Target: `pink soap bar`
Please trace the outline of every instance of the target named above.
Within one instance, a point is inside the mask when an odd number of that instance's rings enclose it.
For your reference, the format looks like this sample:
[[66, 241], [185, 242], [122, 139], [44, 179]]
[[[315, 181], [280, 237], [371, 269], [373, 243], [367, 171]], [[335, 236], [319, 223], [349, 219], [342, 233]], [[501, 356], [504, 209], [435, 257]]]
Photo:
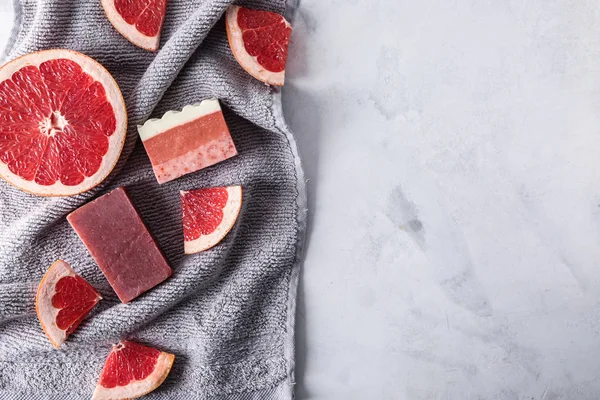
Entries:
[[162, 118], [148, 120], [144, 125], [138, 126], [138, 131], [151, 162], [157, 181], [161, 184], [212, 165], [237, 155], [236, 149], [223, 116], [218, 100], [204, 100], [201, 104], [185, 106], [182, 111], [169, 111]]
[[139, 215], [123, 187], [121, 187], [81, 207], [70, 214], [67, 219], [95, 260], [121, 301], [127, 303], [148, 290], [162, 282], [170, 276], [172, 272], [159, 248]]

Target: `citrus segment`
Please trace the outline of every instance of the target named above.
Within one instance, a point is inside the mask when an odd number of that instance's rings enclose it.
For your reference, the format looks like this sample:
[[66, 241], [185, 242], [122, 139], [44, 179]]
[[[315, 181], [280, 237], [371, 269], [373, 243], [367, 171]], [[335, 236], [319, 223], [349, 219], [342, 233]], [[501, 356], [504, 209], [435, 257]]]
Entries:
[[227, 33], [231, 49], [239, 64], [249, 73], [257, 79], [268, 84], [279, 86], [284, 84], [286, 62], [290, 37], [292, 30], [291, 26], [284, 17], [276, 13], [265, 11], [250, 9], [238, 6], [230, 6], [227, 11], [226, 20]]
[[238, 24], [243, 33], [242, 36], [244, 43], [246, 49], [250, 55], [256, 57], [259, 64], [269, 71], [278, 72], [284, 71], [287, 57], [287, 49], [291, 32], [286, 21], [279, 15], [274, 13], [244, 8], [240, 8], [238, 12]]
[[93, 400], [103, 400], [130, 399], [139, 397], [149, 393], [161, 385], [168, 375], [173, 364], [175, 356], [144, 345], [129, 341], [122, 341], [113, 347], [107, 358], [98, 383], [93, 395]]
[[126, 132], [126, 110], [120, 90], [108, 72], [99, 64], [83, 54], [68, 50], [47, 50], [20, 57], [0, 67], [0, 175], [10, 183], [26, 191], [40, 195], [74, 195], [90, 189], [103, 181], [113, 168], [121, 153]]
[[188, 191], [184, 191], [180, 193], [182, 205], [184, 240], [184, 249], [186, 254], [191, 254], [207, 250], [220, 242], [232, 228], [236, 221], [241, 208], [242, 196], [242, 189], [240, 185], [231, 187], [224, 187], [200, 189]]
[[160, 33], [166, 12], [166, 0], [101, 0], [104, 9], [109, 20], [116, 30], [120, 32], [125, 38], [135, 45], [142, 48], [153, 51], [158, 49], [160, 37]]
[[36, 300], [36, 311], [43, 330], [55, 347], [60, 347], [71, 333], [78, 327], [83, 320], [102, 298], [91, 285], [73, 271], [66, 262], [59, 260], [52, 265], [46, 273], [39, 285]]

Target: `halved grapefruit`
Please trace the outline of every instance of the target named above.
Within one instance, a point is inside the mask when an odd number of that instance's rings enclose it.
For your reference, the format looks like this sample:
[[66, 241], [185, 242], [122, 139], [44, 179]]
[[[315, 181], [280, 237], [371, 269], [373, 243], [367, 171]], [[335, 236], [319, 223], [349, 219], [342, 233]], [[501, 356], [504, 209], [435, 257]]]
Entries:
[[109, 20], [115, 29], [134, 45], [152, 51], [156, 51], [159, 45], [160, 33], [166, 12], [166, 0], [101, 0], [102, 5]]
[[92, 400], [112, 400], [137, 398], [147, 394], [154, 390], [162, 384], [168, 375], [174, 362], [175, 356], [144, 345], [129, 341], [123, 341], [113, 346], [107, 358], [98, 383], [93, 395]]
[[113, 169], [122, 151], [127, 128], [127, 115], [124, 101], [118, 86], [111, 76], [99, 63], [80, 53], [69, 50], [56, 49], [31, 53], [11, 61], [0, 68], [0, 176], [13, 185], [25, 191], [42, 196], [66, 196], [78, 194], [93, 188], [105, 179]]
[[82, 278], [64, 261], [58, 260], [51, 266], [42, 279], [39, 285], [36, 298], [36, 310], [38, 318], [45, 333], [56, 348], [60, 347], [101, 299], [101, 297], [89, 283]]
[[207, 250], [220, 242], [234, 226], [241, 208], [242, 198], [242, 189], [240, 185], [230, 187], [223, 187], [200, 189], [180, 192], [183, 216], [184, 248], [186, 254], [192, 254]]
[[226, 28], [231, 49], [239, 64], [251, 75], [262, 82], [276, 86], [283, 86], [289, 41], [292, 30], [291, 26], [284, 17], [276, 13], [265, 11], [250, 9], [238, 6], [230, 6], [226, 13]]

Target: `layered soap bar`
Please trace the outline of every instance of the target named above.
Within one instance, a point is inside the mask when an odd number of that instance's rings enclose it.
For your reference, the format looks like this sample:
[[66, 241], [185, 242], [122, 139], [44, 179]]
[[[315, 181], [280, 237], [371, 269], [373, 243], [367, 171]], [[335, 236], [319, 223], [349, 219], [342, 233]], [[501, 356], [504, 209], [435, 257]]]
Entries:
[[121, 187], [81, 207], [70, 214], [67, 219], [95, 260], [121, 301], [127, 303], [148, 290], [162, 282], [170, 276], [172, 271], [153, 238], [143, 222], [125, 190]]
[[137, 128], [151, 162], [157, 181], [161, 184], [212, 165], [237, 155], [237, 152], [217, 99], [203, 101], [199, 104], [185, 106], [182, 111], [169, 111], [161, 119], [152, 119]]

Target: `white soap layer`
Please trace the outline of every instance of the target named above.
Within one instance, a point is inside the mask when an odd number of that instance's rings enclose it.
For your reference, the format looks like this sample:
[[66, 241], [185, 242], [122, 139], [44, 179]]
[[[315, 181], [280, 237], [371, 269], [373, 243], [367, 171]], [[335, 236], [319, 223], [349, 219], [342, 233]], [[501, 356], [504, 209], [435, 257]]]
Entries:
[[138, 125], [138, 132], [143, 142], [168, 130], [180, 125], [193, 121], [206, 115], [221, 111], [220, 105], [218, 99], [209, 99], [197, 104], [185, 106], [181, 111], [168, 111], [159, 119], [152, 119], [148, 120], [142, 125]]

